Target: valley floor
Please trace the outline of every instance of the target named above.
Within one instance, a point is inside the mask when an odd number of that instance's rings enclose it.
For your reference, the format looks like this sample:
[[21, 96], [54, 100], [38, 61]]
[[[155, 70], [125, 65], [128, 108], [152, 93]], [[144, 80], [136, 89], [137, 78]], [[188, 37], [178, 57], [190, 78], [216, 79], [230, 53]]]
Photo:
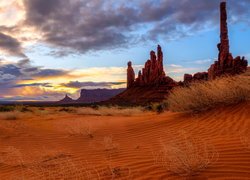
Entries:
[[[0, 116], [0, 180], [13, 179], [133, 179], [149, 180], [156, 179], [250, 179], [250, 103], [244, 103], [238, 105], [214, 110], [200, 114], [190, 115], [178, 113], [166, 112], [159, 114], [151, 112], [144, 112], [140, 114], [129, 116], [116, 115], [102, 116], [74, 114], [73, 112], [57, 112], [52, 108], [48, 108], [38, 113], [33, 113], [29, 112], [20, 114], [16, 120], [7, 120]], [[198, 169], [190, 175], [176, 173], [176, 171], [171, 171], [171, 167], [166, 167], [157, 159], [164, 149], [164, 145], [177, 144], [187, 145], [189, 140], [197, 143], [197, 147], [201, 146], [206, 147], [205, 149], [208, 156], [212, 153], [213, 157], [207, 157], [210, 161], [202, 168]], [[193, 146], [189, 149], [196, 150], [199, 148], [194, 148], [195, 143], [189, 143]], [[189, 156], [189, 152], [179, 151], [184, 155]]]

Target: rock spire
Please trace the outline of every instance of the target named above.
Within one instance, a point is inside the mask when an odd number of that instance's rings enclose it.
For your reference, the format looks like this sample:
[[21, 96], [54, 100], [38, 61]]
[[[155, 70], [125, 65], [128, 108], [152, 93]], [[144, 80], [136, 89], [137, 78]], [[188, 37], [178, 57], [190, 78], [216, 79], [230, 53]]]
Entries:
[[157, 50], [157, 56], [155, 52], [156, 51], [151, 51], [150, 54], [150, 59], [146, 61], [146, 62], [143, 69], [138, 72], [138, 76], [134, 81], [133, 74], [134, 76], [134, 71], [132, 71], [131, 63], [130, 61], [128, 62], [127, 77], [127, 87], [129, 88], [132, 86], [145, 86], [160, 85], [164, 84], [165, 85], [170, 85], [171, 83], [171, 86], [176, 83], [171, 79], [172, 78], [166, 76], [164, 71], [163, 62], [163, 53], [160, 45], [158, 45]]
[[127, 75], [127, 88], [130, 88], [133, 84], [135, 79], [135, 75], [134, 71], [132, 67], [132, 62], [130, 61], [128, 62]]

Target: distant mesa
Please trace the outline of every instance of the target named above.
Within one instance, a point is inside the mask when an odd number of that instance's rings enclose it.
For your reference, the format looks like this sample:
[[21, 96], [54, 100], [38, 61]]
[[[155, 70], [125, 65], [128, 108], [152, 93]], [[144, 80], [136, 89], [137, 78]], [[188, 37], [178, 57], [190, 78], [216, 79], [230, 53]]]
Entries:
[[76, 100], [74, 100], [67, 95], [66, 94], [65, 98], [57, 102], [57, 104], [87, 104], [100, 102], [105, 101], [109, 99], [114, 96], [115, 96], [125, 90], [124, 88], [119, 88], [121, 89], [82, 89], [80, 93], [80, 97]]
[[64, 98], [61, 100], [57, 102], [60, 104], [69, 104], [74, 103], [74, 100], [71, 98], [66, 94]]
[[105, 101], [115, 96], [125, 90], [124, 88], [121, 88], [117, 89], [92, 89], [90, 90], [86, 89], [82, 89], [80, 95], [79, 99], [76, 100], [77, 103], [93, 103]]

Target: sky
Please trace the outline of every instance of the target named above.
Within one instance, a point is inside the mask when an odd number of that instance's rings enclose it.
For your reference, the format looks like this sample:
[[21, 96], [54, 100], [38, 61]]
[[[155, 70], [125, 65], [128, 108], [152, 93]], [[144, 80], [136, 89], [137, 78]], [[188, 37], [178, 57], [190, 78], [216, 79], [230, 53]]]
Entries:
[[[113, 88], [119, 88], [126, 87], [126, 67], [129, 60], [133, 61], [133, 67], [137, 73], [149, 57], [149, 51], [156, 50], [158, 43], [162, 47], [164, 55], [164, 67], [167, 75], [178, 81], [183, 80], [183, 74], [204, 71], [216, 60], [218, 55], [217, 44], [219, 40], [219, 7], [221, 0], [131, 0], [53, 0], [9, 0], [0, 2], [0, 101], [48, 101], [59, 100], [67, 94], [74, 98], [78, 98], [80, 89]], [[250, 60], [250, 50], [249, 46], [250, 38], [250, 0], [227, 0], [228, 21], [230, 44], [230, 50], [233, 56], [244, 56]]]

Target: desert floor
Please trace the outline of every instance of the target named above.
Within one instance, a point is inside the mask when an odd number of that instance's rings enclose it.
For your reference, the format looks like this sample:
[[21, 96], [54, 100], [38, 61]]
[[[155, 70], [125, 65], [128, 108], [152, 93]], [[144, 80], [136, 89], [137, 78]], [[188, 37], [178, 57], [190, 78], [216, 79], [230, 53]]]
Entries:
[[81, 113], [58, 111], [58, 108], [33, 109], [33, 112], [20, 113], [14, 112], [0, 114], [0, 179], [120, 179], [219, 179], [250, 179], [250, 103], [242, 103], [242, 104], [221, 108], [204, 113], [191, 115], [179, 113], [166, 112], [159, 114], [152, 112], [146, 112], [130, 115], [88, 115]]

